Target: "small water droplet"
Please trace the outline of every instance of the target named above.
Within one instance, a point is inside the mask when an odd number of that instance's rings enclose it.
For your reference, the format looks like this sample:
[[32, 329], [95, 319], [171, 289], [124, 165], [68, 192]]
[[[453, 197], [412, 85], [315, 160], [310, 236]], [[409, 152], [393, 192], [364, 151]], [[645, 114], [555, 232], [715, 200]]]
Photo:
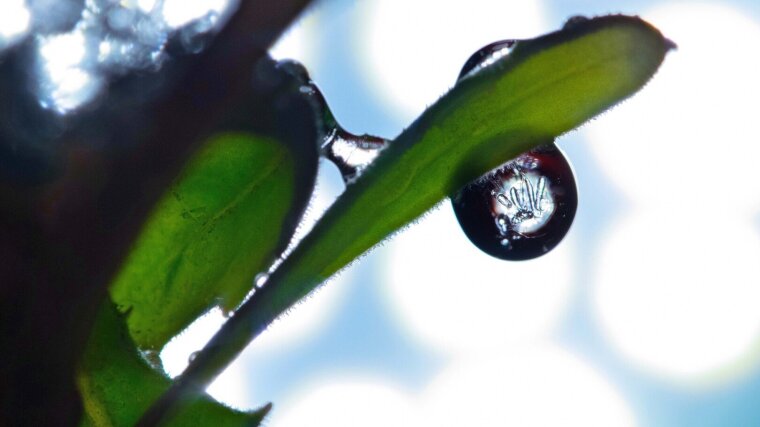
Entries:
[[362, 173], [379, 155], [388, 145], [390, 141], [369, 135], [354, 135], [338, 127], [325, 139], [321, 148], [322, 155], [333, 162], [337, 166], [341, 173], [346, 184], [352, 184]]
[[262, 288], [269, 278], [269, 274], [265, 273], [260, 273], [255, 276], [254, 283], [256, 288]]
[[152, 350], [140, 350], [139, 353], [143, 359], [152, 367], [157, 370], [162, 370], [162, 362], [158, 351]]
[[495, 42], [483, 47], [471, 55], [465, 63], [458, 77], [458, 81], [469, 75], [473, 74], [497, 61], [497, 60], [506, 56], [514, 47], [517, 43], [517, 40], [510, 39]]
[[299, 62], [292, 60], [283, 60], [278, 62], [277, 66], [295, 78], [299, 85], [298, 91], [308, 98], [316, 112], [317, 124], [323, 137], [320, 146], [320, 154], [334, 163], [338, 167], [346, 184], [353, 183], [389, 144], [389, 140], [369, 135], [356, 135], [345, 130], [335, 119], [323, 95], [317, 86], [311, 79], [305, 67]]
[[193, 351], [188, 357], [188, 363], [191, 364], [192, 364], [197, 357], [198, 357], [201, 352], [202, 351]]
[[572, 224], [577, 206], [577, 191], [572, 169], [562, 153], [554, 144], [547, 144], [526, 152], [464, 188], [452, 198], [453, 207], [463, 231], [476, 246], [490, 255], [507, 260], [525, 260], [541, 256], [555, 247], [564, 237]]
[[576, 15], [568, 18], [565, 22], [563, 26], [563, 29], [568, 29], [578, 25], [584, 22], [589, 21], [589, 18], [585, 16], [580, 15]]

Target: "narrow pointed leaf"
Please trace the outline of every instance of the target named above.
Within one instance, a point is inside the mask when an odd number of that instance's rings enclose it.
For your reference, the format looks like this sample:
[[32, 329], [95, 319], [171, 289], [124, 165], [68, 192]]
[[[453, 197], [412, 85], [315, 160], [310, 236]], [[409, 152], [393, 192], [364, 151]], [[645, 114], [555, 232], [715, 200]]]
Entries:
[[658, 30], [638, 18], [620, 16], [593, 19], [536, 39], [520, 42], [510, 55], [462, 81], [428, 110], [391, 144], [355, 185], [350, 186], [282, 267], [267, 289], [267, 304], [283, 304], [274, 310], [280, 311], [395, 231], [412, 221], [450, 194], [483, 174], [535, 146], [573, 129], [639, 90], [654, 74], [672, 45]]
[[[113, 427], [134, 425], [142, 413], [171, 383], [170, 379], [155, 371], [139, 356], [126, 328], [123, 316], [111, 305], [104, 305], [99, 314], [95, 329], [91, 335], [77, 375], [77, 381], [82, 397], [84, 412], [81, 426]], [[247, 412], [236, 411], [226, 407], [204, 394], [187, 407], [181, 408], [180, 413], [170, 422], [171, 426], [226, 426], [231, 427], [258, 426], [269, 409], [268, 405], [257, 411]]]
[[[131, 335], [140, 348], [158, 349], [206, 310], [219, 303], [226, 311], [235, 308], [251, 289], [253, 279], [258, 272], [264, 271], [287, 242], [307, 200], [295, 186], [313, 187], [313, 174], [299, 174], [311, 182], [297, 182], [295, 156], [287, 146], [272, 139], [254, 136], [248, 133], [228, 133], [213, 138], [192, 159], [174, 184], [155, 208], [111, 287], [111, 297], [121, 312], [128, 313], [127, 321]], [[298, 165], [307, 169], [311, 165]]]
[[672, 45], [657, 29], [636, 17], [610, 16], [585, 21], [533, 40], [521, 41], [511, 54], [479, 72], [462, 80], [397, 138], [355, 184], [351, 185], [270, 279], [266, 286], [249, 300], [212, 340], [173, 387], [143, 419], [146, 425], [160, 418], [173, 404], [207, 384], [221, 369], [277, 316], [332, 275], [395, 231], [409, 223], [465, 184], [524, 151], [573, 129], [638, 91], [654, 74]]

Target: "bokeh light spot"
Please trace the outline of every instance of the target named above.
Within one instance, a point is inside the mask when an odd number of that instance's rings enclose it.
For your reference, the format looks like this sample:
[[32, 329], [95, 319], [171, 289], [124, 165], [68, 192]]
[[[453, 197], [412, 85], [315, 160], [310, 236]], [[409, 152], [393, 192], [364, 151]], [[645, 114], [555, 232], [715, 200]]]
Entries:
[[399, 235], [388, 246], [386, 288], [396, 314], [417, 337], [442, 350], [457, 353], [478, 352], [545, 336], [553, 329], [562, 313], [570, 294], [572, 279], [572, 234], [551, 253], [531, 261], [509, 262], [490, 257], [475, 247], [463, 233], [449, 204], [445, 203]]
[[472, 0], [468, 2], [437, 2], [433, 8], [428, 2], [397, 0], [373, 0], [362, 2], [363, 16], [358, 22], [361, 28], [357, 30], [362, 36], [356, 41], [361, 45], [356, 49], [362, 56], [359, 61], [376, 91], [376, 95], [398, 113], [399, 119], [409, 122], [451, 88], [465, 62], [472, 53], [491, 42], [504, 39], [535, 37], [546, 29], [542, 2], [508, 0], [496, 2], [487, 0]]
[[633, 213], [611, 228], [611, 233], [599, 252], [594, 305], [603, 329], [608, 338], [627, 359], [654, 374], [693, 385], [706, 385], [734, 378], [756, 364], [760, 342], [760, 312], [757, 308], [760, 292], [757, 260], [760, 255], [760, 235], [747, 221], [734, 221], [712, 230], [702, 216], [687, 216], [679, 218], [665, 218], [655, 210]]
[[357, 426], [368, 427], [411, 427], [427, 424], [415, 422], [415, 408], [409, 396], [378, 378], [363, 379], [359, 378], [342, 379], [332, 378], [317, 385], [310, 387], [299, 393], [289, 402], [283, 402], [280, 407], [276, 406], [268, 423], [272, 427], [299, 427], [313, 425], [321, 425], [335, 427], [353, 427]]
[[551, 345], [540, 344], [506, 352], [499, 352], [459, 360], [446, 369], [430, 386], [423, 403], [425, 425], [444, 427], [465, 426], [491, 427], [514, 426], [528, 427], [535, 426], [622, 427], [635, 425], [634, 417], [621, 396], [598, 372], [577, 357]]

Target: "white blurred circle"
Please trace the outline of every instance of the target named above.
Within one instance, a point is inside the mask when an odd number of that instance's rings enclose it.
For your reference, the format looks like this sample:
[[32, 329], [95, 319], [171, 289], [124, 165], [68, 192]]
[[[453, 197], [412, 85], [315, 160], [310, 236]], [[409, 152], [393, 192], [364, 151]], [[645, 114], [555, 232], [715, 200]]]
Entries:
[[[325, 326], [331, 314], [344, 294], [346, 281], [350, 279], [350, 274], [332, 280], [322, 286], [322, 288], [297, 304], [275, 321], [241, 353], [207, 389], [208, 393], [218, 400], [233, 407], [250, 409], [260, 406], [261, 402], [253, 401], [247, 392], [248, 371], [250, 352], [254, 352], [258, 355], [275, 352], [288, 351], [288, 347], [293, 347], [307, 337], [312, 336]], [[205, 345], [222, 326], [226, 320], [221, 310], [214, 308], [189, 325], [182, 333], [173, 338], [165, 345], [160, 354], [164, 370], [170, 377], [175, 377], [185, 370], [194, 353], [201, 350]]]
[[340, 303], [353, 276], [350, 268], [329, 280], [274, 321], [261, 336], [256, 339], [251, 347], [258, 352], [282, 351], [286, 347], [294, 345], [307, 338], [319, 332], [325, 325]]
[[[277, 319], [259, 336], [231, 363], [227, 367], [208, 388], [206, 392], [219, 401], [233, 407], [243, 409], [253, 409], [261, 406], [261, 402], [253, 400], [248, 392], [250, 377], [248, 373], [251, 366], [250, 361], [253, 352], [260, 356], [267, 353], [287, 351], [307, 337], [312, 336], [325, 326], [331, 314], [345, 292], [347, 280], [351, 280], [351, 273], [344, 274], [330, 280], [314, 293], [297, 304]], [[200, 351], [227, 320], [219, 308], [214, 308], [196, 320], [181, 333], [170, 340], [162, 350], [160, 355], [164, 370], [170, 377], [176, 377], [186, 369], [195, 352]]]
[[333, 427], [352, 427], [356, 426], [369, 427], [409, 427], [423, 425], [415, 421], [415, 408], [411, 399], [401, 391], [378, 379], [365, 379], [351, 378], [342, 380], [333, 378], [328, 382], [313, 386], [296, 395], [291, 401], [275, 405], [270, 417], [266, 423], [269, 427], [300, 427], [312, 425], [321, 425]]
[[527, 347], [517, 351], [502, 352], [456, 361], [430, 385], [423, 404], [425, 425], [444, 427], [451, 426], [476, 426], [480, 427], [503, 426], [581, 426], [585, 427], [634, 426], [635, 421], [631, 411], [617, 392], [602, 376], [578, 358], [558, 348], [544, 344], [533, 348]]
[[613, 225], [607, 239], [601, 247], [596, 265], [594, 305], [602, 327], [608, 338], [622, 354], [637, 365], [655, 374], [692, 385], [706, 385], [724, 382], [757, 363], [760, 343], [760, 310], [756, 307], [760, 297], [759, 279], [760, 239], [758, 231], [746, 218], [732, 217], [722, 218], [718, 226], [709, 215], [697, 215], [699, 209], [690, 209], [693, 215], [668, 216], [666, 212], [653, 210], [633, 213], [620, 223]]
[[[197, 319], [182, 332], [167, 343], [160, 353], [161, 361], [165, 372], [172, 378], [177, 376], [185, 370], [194, 353], [200, 350], [208, 342], [224, 323], [225, 319], [220, 309], [214, 308]], [[229, 406], [244, 409], [252, 407], [247, 390], [245, 370], [245, 365], [235, 361], [226, 368], [222, 374], [207, 388], [207, 392], [217, 400]]]
[[459, 353], [501, 347], [519, 340], [528, 340], [547, 335], [556, 324], [568, 300], [572, 281], [572, 242], [564, 241], [554, 250], [546, 255], [531, 261], [509, 262], [490, 257], [475, 247], [462, 232], [449, 203], [445, 203], [392, 240], [388, 253], [386, 288], [398, 316], [419, 338], [444, 350]]
[[167, 25], [174, 28], [178, 28], [188, 24], [195, 20], [203, 17], [210, 13], [216, 13], [221, 14], [225, 13], [231, 4], [231, 0], [165, 0], [162, 9], [164, 19]]
[[757, 101], [760, 97], [760, 55], [747, 54], [760, 44], [760, 26], [738, 11], [722, 5], [679, 3], [661, 7], [642, 15], [678, 44], [678, 49], [668, 54], [661, 69], [647, 86], [630, 100], [588, 125], [585, 130], [593, 151], [610, 178], [634, 201], [660, 205], [672, 210], [685, 202], [699, 200], [707, 213], [721, 215], [723, 210], [748, 212], [760, 208], [760, 181], [756, 177], [756, 164], [760, 155], [760, 141], [754, 128], [757, 120]]
[[541, 1], [493, 0], [472, 0], [468, 2], [435, 2], [395, 0], [372, 0], [361, 3], [362, 13], [357, 21], [359, 37], [356, 48], [360, 55], [359, 61], [380, 98], [399, 111], [399, 118], [409, 121], [417, 116], [453, 86], [461, 68], [472, 53], [492, 42], [505, 39], [535, 37], [546, 29], [543, 7]]
[[30, 14], [23, 0], [4, 0], [0, 6], [0, 50], [5, 48], [22, 36], [28, 31], [31, 19]]
[[297, 60], [306, 65], [310, 65], [316, 60], [315, 55], [316, 46], [314, 42], [317, 28], [318, 28], [320, 8], [313, 8], [306, 11], [304, 15], [300, 17], [289, 27], [285, 31], [272, 47], [269, 49], [269, 53], [275, 60], [292, 59]]

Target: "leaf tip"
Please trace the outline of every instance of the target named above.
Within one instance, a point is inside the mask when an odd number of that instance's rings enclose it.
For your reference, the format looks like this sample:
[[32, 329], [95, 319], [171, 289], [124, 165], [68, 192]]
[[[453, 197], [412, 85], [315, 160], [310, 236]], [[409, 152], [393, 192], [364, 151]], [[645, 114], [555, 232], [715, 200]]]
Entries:
[[672, 40], [666, 37], [664, 37], [664, 41], [665, 45], [667, 51], [673, 50], [677, 50], [678, 49], [678, 45]]
[[251, 419], [253, 423], [251, 426], [254, 427], [260, 426], [265, 417], [267, 417], [271, 410], [273, 406], [271, 402], [269, 402], [262, 407], [255, 410], [251, 413], [252, 418]]

